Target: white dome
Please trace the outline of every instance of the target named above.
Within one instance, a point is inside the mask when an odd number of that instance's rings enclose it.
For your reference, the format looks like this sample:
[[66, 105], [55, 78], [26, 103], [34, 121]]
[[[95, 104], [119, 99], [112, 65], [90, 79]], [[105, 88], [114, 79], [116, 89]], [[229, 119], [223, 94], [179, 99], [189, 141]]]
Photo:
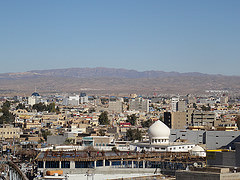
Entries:
[[205, 150], [201, 147], [197, 145], [193, 147], [192, 150], [194, 152], [205, 152]]
[[149, 128], [148, 132], [150, 137], [153, 138], [169, 139], [170, 134], [170, 130], [164, 123], [159, 120], [157, 121], [149, 127]]

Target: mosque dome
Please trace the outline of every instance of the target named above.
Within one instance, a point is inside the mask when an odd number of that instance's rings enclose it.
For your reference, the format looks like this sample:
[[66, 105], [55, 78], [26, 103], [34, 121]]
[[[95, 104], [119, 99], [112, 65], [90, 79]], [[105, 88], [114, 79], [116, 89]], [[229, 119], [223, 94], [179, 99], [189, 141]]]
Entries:
[[31, 96], [40, 96], [39, 93], [35, 92], [31, 94], [33, 95]]
[[193, 147], [192, 150], [194, 152], [205, 152], [205, 150], [201, 147], [197, 145]]
[[195, 146], [191, 149], [190, 154], [194, 155], [195, 156], [206, 157], [206, 153], [204, 149], [201, 147], [197, 145]]
[[165, 139], [169, 139], [170, 133], [170, 128], [167, 128], [169, 127], [165, 125], [162, 121], [159, 120], [157, 121], [153, 124], [150, 127], [148, 131], [150, 137], [153, 138]]

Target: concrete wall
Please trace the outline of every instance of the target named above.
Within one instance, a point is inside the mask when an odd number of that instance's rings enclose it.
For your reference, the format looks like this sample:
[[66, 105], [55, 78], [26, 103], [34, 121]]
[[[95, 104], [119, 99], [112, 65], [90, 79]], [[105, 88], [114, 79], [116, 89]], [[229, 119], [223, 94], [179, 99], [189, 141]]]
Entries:
[[198, 131], [186, 130], [180, 129], [171, 129], [170, 138], [170, 142], [174, 142], [175, 141], [178, 139], [184, 139], [188, 140], [189, 143], [197, 144], [201, 144], [204, 143], [204, 135], [205, 131], [200, 131], [202, 130]]
[[224, 148], [228, 148], [231, 147], [231, 149], [235, 149], [235, 147], [234, 143], [236, 142], [240, 142], [240, 131], [206, 131], [206, 147], [209, 149], [216, 149], [224, 147], [222, 146], [227, 146]]
[[235, 143], [235, 149], [236, 147], [235, 153], [236, 151], [235, 155], [236, 165], [238, 167], [240, 167], [240, 143]]
[[211, 165], [228, 166], [236, 166], [235, 152], [210, 152], [211, 154], [211, 158], [209, 159], [207, 159], [207, 165]]
[[186, 112], [174, 112], [170, 113], [172, 114], [171, 118], [172, 116], [171, 122], [172, 120], [171, 125], [172, 123], [172, 129], [184, 129], [186, 126]]
[[177, 170], [176, 175], [176, 180], [220, 180], [220, 174], [218, 173], [209, 173], [209, 171], [206, 175], [206, 173], [191, 171], [180, 171], [178, 172]]
[[234, 143], [236, 142], [240, 142], [240, 131], [204, 131], [202, 130], [198, 131], [174, 129], [171, 129], [170, 140], [170, 142], [173, 142], [177, 140], [178, 139], [184, 139], [188, 141], [189, 143], [200, 144], [206, 144], [206, 148], [209, 149], [214, 149], [225, 148], [229, 149], [230, 146], [232, 148], [230, 149], [235, 149], [235, 147]]
[[[88, 171], [90, 173], [94, 172], [96, 174], [123, 174], [130, 173], [128, 174], [143, 173], [150, 173], [154, 174], [154, 173], [156, 169], [154, 168], [118, 168], [102, 167], [101, 167], [94, 168], [77, 168], [73, 169], [67, 168], [69, 169], [62, 168], [64, 174], [83, 174], [87, 172]], [[45, 170], [43, 169], [38, 169], [38, 170], [46, 172], [48, 170], [58, 170], [60, 169], [49, 168]]]
[[176, 174], [176, 180], [231, 180], [239, 180], [240, 178], [240, 173], [215, 173], [205, 172], [187, 171], [177, 171]]
[[62, 136], [47, 136], [47, 144], [60, 145], [64, 144], [64, 143], [66, 139], [66, 137]]

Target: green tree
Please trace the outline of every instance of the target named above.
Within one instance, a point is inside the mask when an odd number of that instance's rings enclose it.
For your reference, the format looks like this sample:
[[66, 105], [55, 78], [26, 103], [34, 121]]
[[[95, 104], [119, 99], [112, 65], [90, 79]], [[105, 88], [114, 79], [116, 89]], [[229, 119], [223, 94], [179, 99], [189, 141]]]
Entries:
[[105, 111], [101, 113], [98, 120], [100, 125], [108, 125], [109, 123], [108, 114], [109, 113]]
[[69, 144], [67, 145], [71, 144], [75, 144], [75, 140], [72, 138], [67, 138], [64, 143], [65, 144]]
[[56, 112], [55, 103], [53, 102], [54, 103], [50, 103], [46, 108], [47, 111], [50, 112]]
[[127, 122], [131, 123], [131, 125], [135, 125], [136, 124], [136, 120], [137, 118], [135, 114], [131, 114], [133, 115], [128, 116], [130, 115], [127, 116]]
[[141, 141], [142, 139], [142, 132], [138, 129], [136, 129], [135, 132], [134, 136], [135, 134], [135, 138], [133, 139]]
[[25, 105], [21, 103], [19, 103], [16, 107], [17, 111], [19, 109], [26, 109]]
[[210, 111], [212, 109], [208, 106], [203, 105], [202, 108], [201, 106], [202, 111]]
[[56, 108], [56, 113], [58, 113], [59, 115], [60, 111], [60, 110], [58, 106]]
[[148, 128], [153, 124], [153, 121], [150, 119], [145, 121], [142, 121], [141, 125], [143, 126], [141, 127]]
[[142, 139], [142, 132], [138, 129], [131, 129], [131, 128], [127, 130], [126, 135], [127, 140], [132, 141], [137, 140], [141, 141]]
[[11, 104], [9, 101], [5, 101], [3, 104], [3, 108], [4, 107], [10, 108]]
[[47, 130], [41, 129], [42, 137], [46, 140], [47, 140], [47, 136], [51, 136], [53, 134], [51, 132]]
[[134, 134], [132, 129], [131, 128], [127, 130], [126, 135], [127, 140], [132, 141], [134, 137]]
[[105, 131], [102, 129], [99, 130], [99, 135], [101, 136], [105, 136]]
[[196, 103], [193, 103], [193, 108], [197, 109], [197, 107]]
[[0, 118], [0, 124], [3, 124], [8, 123], [6, 124], [10, 123], [13, 123], [15, 119], [14, 115], [9, 111], [10, 109], [10, 103], [9, 101], [5, 101], [3, 105], [1, 111], [3, 114]]
[[88, 109], [88, 112], [91, 113], [95, 112], [95, 108], [92, 107]]
[[39, 104], [34, 104], [32, 108], [33, 109], [35, 109], [39, 112], [46, 111], [47, 110], [47, 106], [42, 103], [37, 103]]

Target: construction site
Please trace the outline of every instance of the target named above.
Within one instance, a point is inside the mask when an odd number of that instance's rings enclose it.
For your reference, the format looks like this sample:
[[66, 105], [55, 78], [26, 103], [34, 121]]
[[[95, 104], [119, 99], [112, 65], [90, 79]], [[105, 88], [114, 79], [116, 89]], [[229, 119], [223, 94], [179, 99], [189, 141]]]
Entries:
[[[123, 169], [129, 169], [129, 172], [134, 171], [133, 169], [139, 169], [143, 172], [151, 172], [155, 173], [160, 172], [172, 173], [173, 176], [176, 170], [183, 170], [191, 166], [199, 167], [203, 167], [206, 165], [205, 161], [205, 157], [201, 157], [193, 156], [188, 153], [184, 152], [150, 152], [144, 153], [112, 151], [90, 151], [56, 151], [52, 150], [50, 151], [40, 152], [36, 158], [37, 166], [39, 172], [44, 173], [48, 170], [62, 170], [65, 175], [66, 173], [70, 174], [86, 172], [86, 169], [95, 169], [100, 168]], [[123, 172], [126, 173], [126, 171]]]

